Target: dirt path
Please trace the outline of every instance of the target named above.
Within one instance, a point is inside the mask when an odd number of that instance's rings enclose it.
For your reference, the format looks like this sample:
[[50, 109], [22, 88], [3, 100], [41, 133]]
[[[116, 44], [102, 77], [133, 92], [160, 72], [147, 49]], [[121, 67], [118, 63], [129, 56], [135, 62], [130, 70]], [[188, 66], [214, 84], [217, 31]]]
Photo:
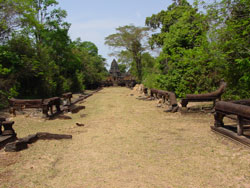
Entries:
[[[0, 187], [31, 188], [35, 187], [58, 188], [138, 188], [219, 188], [250, 188], [250, 150], [216, 134], [210, 131], [210, 127], [213, 123], [213, 115], [197, 113], [183, 115], [179, 113], [164, 113], [162, 109], [156, 107], [155, 101], [145, 101], [137, 100], [135, 96], [130, 96], [131, 90], [124, 88], [106, 88], [86, 100], [85, 104], [86, 109], [76, 114], [71, 114], [72, 120], [58, 120], [46, 121], [36, 118], [28, 118], [21, 116], [14, 118], [16, 131], [20, 137], [40, 131], [69, 134], [73, 134], [73, 140], [49, 141], [39, 141], [29, 146], [29, 149], [16, 153], [10, 153], [0, 152]], [[75, 122], [86, 124], [84, 127], [76, 127]], [[79, 117], [85, 113], [86, 117]]]

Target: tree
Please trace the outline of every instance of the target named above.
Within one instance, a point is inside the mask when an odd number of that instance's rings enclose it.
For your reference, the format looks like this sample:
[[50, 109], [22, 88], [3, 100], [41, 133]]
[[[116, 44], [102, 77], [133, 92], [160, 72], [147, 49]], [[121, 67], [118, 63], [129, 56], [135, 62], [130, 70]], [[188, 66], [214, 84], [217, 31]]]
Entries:
[[221, 57], [221, 61], [224, 65], [223, 75], [228, 83], [228, 87], [227, 92], [229, 98], [239, 99], [240, 98], [249, 98], [250, 96], [249, 89], [250, 91], [250, 25], [250, 21], [249, 17], [250, 9], [250, 1], [246, 0], [225, 0], [213, 5], [208, 9], [210, 15], [211, 22], [212, 38], [215, 44], [215, 49], [219, 52]]
[[175, 25], [178, 21], [188, 9], [194, 10], [192, 6], [186, 1], [188, 0], [173, 0], [173, 3], [166, 9], [168, 10], [163, 10], [157, 14], [153, 14], [151, 17], [147, 17], [145, 23], [148, 26], [154, 29], [160, 29], [160, 33], [153, 33], [149, 41], [149, 42], [152, 48], [154, 48], [155, 44], [157, 46], [163, 47], [162, 46], [164, 43], [164, 39], [166, 38], [166, 34], [170, 31], [171, 26]]
[[94, 56], [97, 55], [98, 55], [98, 50], [97, 46], [93, 43], [89, 41], [85, 41], [81, 43], [81, 46], [88, 51], [89, 54]]
[[202, 13], [198, 12], [198, 9], [189, 4], [186, 0], [174, 1], [166, 10], [147, 18], [145, 24], [155, 29], [160, 29], [160, 32], [153, 34], [150, 40], [151, 47], [160, 46], [162, 51], [157, 59], [155, 69], [156, 67], [157, 76], [155, 76], [155, 87], [177, 92], [175, 93], [181, 97], [187, 93], [200, 92], [210, 90], [217, 84], [220, 79], [218, 73], [220, 69], [220, 64], [213, 59], [214, 53], [208, 40], [207, 35], [209, 29], [206, 16]]
[[22, 26], [23, 21], [25, 12], [29, 12], [28, 0], [0, 0], [0, 43], [3, 44], [3, 43], [8, 41], [11, 37], [12, 33], [20, 29]]
[[126, 73], [126, 65], [124, 64], [118, 64], [118, 66], [121, 74], [122, 72], [122, 74]]
[[[88, 41], [83, 41], [83, 42], [78, 38], [77, 40], [73, 42], [73, 48], [72, 48], [75, 60], [80, 66], [78, 70], [78, 77], [81, 77], [81, 80], [86, 87], [89, 88], [94, 88], [98, 87], [102, 80], [104, 80], [107, 75], [107, 71], [105, 67], [105, 60], [102, 56], [98, 54], [98, 50], [97, 46], [93, 43]], [[75, 66], [71, 67], [74, 68]]]
[[131, 56], [133, 61], [135, 62], [136, 68], [136, 74], [139, 82], [143, 81], [142, 80], [142, 54], [147, 48], [148, 47], [146, 42], [147, 40], [149, 28], [145, 27], [137, 27], [133, 25], [128, 25], [116, 28], [117, 32], [117, 33], [109, 35], [109, 36], [105, 38], [105, 44], [112, 47], [116, 48], [121, 49], [120, 51], [116, 52], [115, 53], [115, 54], [119, 54], [124, 53], [125, 50], [130, 56]]

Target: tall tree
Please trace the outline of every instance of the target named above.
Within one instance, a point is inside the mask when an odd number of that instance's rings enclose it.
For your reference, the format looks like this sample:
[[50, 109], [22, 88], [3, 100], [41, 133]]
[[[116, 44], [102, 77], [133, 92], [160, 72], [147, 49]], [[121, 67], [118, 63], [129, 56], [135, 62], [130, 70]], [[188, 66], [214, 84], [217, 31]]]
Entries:
[[8, 41], [11, 37], [11, 34], [17, 30], [22, 26], [22, 21], [24, 17], [24, 14], [30, 11], [29, 6], [28, 0], [0, 0], [0, 42], [1, 44]]
[[151, 28], [161, 30], [159, 31], [161, 32], [152, 34], [151, 38], [150, 38], [149, 42], [152, 48], [156, 45], [162, 47], [164, 43], [164, 39], [166, 38], [166, 34], [170, 31], [171, 26], [178, 22], [178, 21], [188, 9], [192, 10], [194, 8], [186, 1], [188, 0], [173, 0], [173, 3], [166, 9], [168, 10], [163, 10], [158, 13], [146, 18], [145, 24]]
[[133, 25], [128, 25], [116, 28], [117, 33], [109, 35], [109, 36], [105, 38], [105, 44], [112, 47], [120, 49], [121, 50], [114, 53], [119, 54], [124, 53], [125, 50], [132, 58], [136, 65], [136, 70], [138, 81], [141, 82], [142, 80], [142, 53], [146, 50], [148, 46], [146, 41], [147, 41], [148, 34], [149, 28], [145, 27], [137, 27]]
[[225, 66], [223, 73], [228, 84], [229, 88], [227, 92], [231, 98], [249, 98], [250, 96], [249, 89], [250, 91], [250, 1], [246, 0], [225, 0], [217, 4], [213, 4], [214, 8], [208, 10], [216, 13], [212, 18], [212, 23], [218, 23], [213, 25], [214, 32], [212, 33], [214, 38], [215, 43], [217, 44], [216, 48], [220, 54], [222, 61]]
[[64, 92], [68, 91], [77, 92], [81, 91], [86, 87], [96, 88], [105, 76], [107, 72], [105, 68], [105, 59], [98, 54], [98, 49], [96, 45], [90, 42], [81, 42], [80, 39], [72, 42], [68, 34], [70, 24], [63, 20], [66, 16], [66, 12], [57, 7], [58, 3], [54, 0], [0, 0], [0, 79], [0, 108], [3, 103], [7, 104], [7, 98], [11, 97], [30, 98], [57, 96]]
[[159, 74], [157, 76], [155, 82], [157, 87], [168, 90], [175, 91], [179, 97], [191, 92], [199, 92], [209, 90], [212, 86], [216, 85], [219, 79], [216, 73], [218, 69], [212, 58], [213, 54], [210, 48], [210, 44], [207, 38], [208, 26], [206, 16], [202, 13], [198, 12], [198, 9], [189, 4], [186, 0], [173, 1], [173, 3], [167, 9], [155, 14], [150, 17], [146, 18], [146, 25], [147, 25], [155, 29], [159, 29], [160, 32], [153, 34], [150, 40], [151, 47], [158, 46], [162, 47], [162, 51], [157, 59], [156, 66]]

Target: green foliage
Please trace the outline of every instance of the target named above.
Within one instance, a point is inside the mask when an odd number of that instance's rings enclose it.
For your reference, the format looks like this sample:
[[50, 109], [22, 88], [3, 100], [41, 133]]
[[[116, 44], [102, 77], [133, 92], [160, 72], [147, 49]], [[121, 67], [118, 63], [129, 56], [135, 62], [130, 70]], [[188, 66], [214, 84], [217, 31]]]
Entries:
[[[146, 18], [146, 25], [160, 32], [152, 34], [147, 42], [149, 27], [137, 27], [133, 25], [117, 27], [117, 33], [107, 36], [104, 43], [119, 50], [112, 54], [118, 57], [119, 66], [122, 72], [128, 70], [136, 77], [148, 87], [174, 91], [180, 98], [189, 93], [200, 93], [215, 90], [221, 78], [228, 82], [228, 87], [225, 98], [237, 99], [250, 97], [250, 21], [249, 17], [250, 7], [250, 0], [224, 0], [207, 5], [195, 1], [194, 6], [190, 5], [186, 0], [175, 0], [167, 9]], [[105, 65], [105, 59], [100, 56], [96, 45], [88, 41], [83, 42], [79, 39], [72, 41], [68, 33], [71, 24], [64, 21], [67, 15], [66, 11], [57, 8], [58, 2], [54, 0], [0, 0], [0, 107], [5, 106], [9, 97], [32, 98], [41, 98], [59, 95], [68, 91], [78, 92], [88, 88], [95, 88], [108, 74]], [[160, 54], [156, 59], [147, 52], [148, 43], [153, 47], [161, 48]], [[198, 5], [205, 5], [206, 12], [199, 12]]]
[[121, 73], [126, 73], [126, 68], [127, 68], [125, 64], [118, 64], [119, 69]]
[[162, 47], [162, 51], [156, 62], [155, 67], [158, 72], [158, 75], [154, 77], [155, 82], [154, 87], [176, 92], [177, 96], [182, 97], [189, 93], [197, 93], [209, 91], [217, 84], [220, 78], [218, 74], [221, 68], [216, 62], [211, 58], [214, 52], [210, 49], [211, 44], [207, 41], [208, 24], [205, 15], [201, 14], [184, 0], [182, 1], [174, 2], [166, 11], [162, 11], [158, 14], [146, 19], [146, 24], [154, 28], [161, 28], [161, 32], [153, 35], [150, 41], [151, 45], [157, 45]]
[[74, 55], [81, 63], [81, 71], [83, 75], [84, 84], [85, 85], [81, 87], [94, 88], [96, 88], [101, 81], [104, 80], [107, 75], [107, 71], [105, 67], [105, 59], [97, 53], [98, 51], [97, 47], [93, 43], [89, 42], [81, 42], [78, 38], [74, 43], [75, 48], [74, 49]]
[[250, 2], [245, 0], [236, 0], [232, 1], [224, 0], [220, 5], [220, 9], [218, 10], [224, 19], [220, 19], [221, 23], [225, 27], [222, 27], [216, 30], [219, 33], [217, 45], [218, 50], [224, 55], [225, 69], [223, 73], [225, 77], [229, 84], [228, 96], [232, 98], [249, 98], [250, 96], [249, 90], [250, 90], [250, 36], [250, 21], [249, 17], [250, 7]]
[[151, 47], [154, 47], [154, 45], [162, 46], [164, 43], [164, 39], [166, 39], [166, 34], [168, 34], [170, 30], [171, 27], [176, 24], [179, 20], [179, 19], [183, 17], [183, 14], [186, 14], [188, 11], [189, 10], [193, 11], [193, 9], [191, 5], [185, 0], [180, 0], [182, 1], [174, 1], [174, 3], [168, 7], [166, 11], [163, 10], [157, 14], [153, 14], [151, 17], [147, 17], [145, 22], [147, 26], [149, 26], [154, 29], [159, 29], [160, 27], [160, 33], [153, 34], [149, 42], [151, 45]]
[[152, 88], [151, 86], [153, 85], [153, 81], [155, 70], [156, 72], [154, 65], [155, 67], [155, 58], [150, 55], [151, 54], [147, 52], [142, 54], [142, 79], [143, 77], [142, 81], [144, 85], [145, 84], [148, 87]]
[[160, 76], [160, 74], [152, 73], [151, 74], [147, 74], [144, 78], [143, 83], [146, 87], [151, 88], [160, 88], [158, 85], [159, 82], [157, 81]]
[[[215, 2], [209, 5], [195, 1], [195, 7], [191, 6], [186, 0], [176, 1], [166, 9], [146, 19], [146, 25], [161, 31], [152, 35], [149, 41], [153, 49], [156, 46], [161, 47], [162, 51], [157, 59], [153, 70], [154, 74], [146, 77], [145, 84], [152, 87], [174, 91], [179, 97], [183, 97], [188, 93], [199, 93], [212, 91], [217, 87], [221, 78], [224, 78], [228, 83], [227, 93], [223, 97], [233, 99], [250, 98], [249, 88], [250, 90], [250, 39], [249, 35], [250, 31], [250, 21], [249, 17], [250, 7], [250, 1], [244, 0], [224, 0], [219, 2]], [[198, 5], [205, 5], [206, 13], [198, 12]]]
[[142, 53], [146, 50], [147, 46], [147, 45], [144, 44], [144, 39], [147, 38], [148, 34], [149, 28], [145, 27], [137, 27], [133, 25], [127, 25], [125, 26], [116, 28], [117, 32], [117, 33], [109, 35], [109, 36], [105, 38], [105, 44], [115, 48], [122, 49], [122, 50], [115, 53], [119, 56], [124, 56], [122, 57], [130, 58], [132, 61], [130, 63], [135, 65], [135, 75], [136, 75], [139, 82], [143, 81], [142, 80]]
[[82, 47], [87, 50], [87, 51], [90, 55], [94, 56], [98, 55], [98, 49], [95, 44], [91, 43], [93, 42], [86, 41], [84, 42], [82, 42], [81, 47]]
[[157, 88], [165, 89], [171, 91], [175, 91], [176, 95], [180, 97], [184, 97], [188, 93], [199, 93], [213, 91], [217, 87], [221, 77], [220, 77], [219, 73], [223, 70], [219, 63], [215, 62], [211, 58], [215, 54], [205, 51], [209, 48], [198, 47], [191, 49], [183, 50], [181, 55], [174, 55], [175, 61], [163, 62], [159, 57], [156, 65], [160, 67], [167, 64], [167, 69], [162, 70], [166, 73], [164, 74], [160, 74], [156, 80], [157, 84]]
[[62, 93], [70, 91], [75, 92], [83, 91], [88, 86], [92, 88], [98, 87], [99, 83], [104, 79], [107, 73], [105, 66], [105, 60], [98, 53], [98, 48], [92, 42], [81, 42], [80, 39], [71, 42], [68, 32], [70, 24], [63, 21], [66, 16], [66, 11], [54, 7], [58, 4], [55, 0], [12, 0], [14, 1], [6, 0], [4, 1], [0, 0], [0, 7], [5, 7], [0, 10], [0, 15], [1, 19], [0, 26], [3, 30], [0, 31], [0, 38], [4, 39], [0, 45], [0, 107], [5, 106], [8, 98], [12, 97], [29, 98], [42, 98], [54, 96], [60, 96]]

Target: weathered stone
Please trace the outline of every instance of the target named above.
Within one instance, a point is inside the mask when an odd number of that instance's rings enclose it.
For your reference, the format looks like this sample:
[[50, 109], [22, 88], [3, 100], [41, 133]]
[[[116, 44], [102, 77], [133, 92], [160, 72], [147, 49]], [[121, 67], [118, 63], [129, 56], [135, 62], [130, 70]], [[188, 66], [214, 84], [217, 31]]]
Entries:
[[72, 119], [72, 117], [64, 115], [59, 115], [57, 118], [59, 119], [68, 120]]
[[26, 142], [28, 144], [30, 144], [36, 142], [38, 139], [37, 134], [32, 134], [34, 135], [28, 135], [27, 137], [21, 138], [20, 137], [19, 141]]
[[3, 130], [2, 135], [7, 136], [7, 135], [11, 135], [16, 136], [16, 134], [13, 128], [12, 127], [14, 123], [14, 121], [5, 121], [1, 122], [1, 123], [4, 128], [4, 132]]
[[62, 97], [65, 104], [70, 105], [71, 103], [72, 94], [73, 93], [70, 92], [62, 94]]
[[225, 116], [226, 115], [230, 114], [237, 115], [237, 133], [239, 136], [243, 135], [244, 125], [249, 125], [250, 123], [250, 106], [246, 105], [238, 104], [234, 102], [235, 103], [230, 102], [220, 101], [216, 103], [215, 108], [214, 121], [215, 119], [214, 125], [215, 127], [219, 127], [224, 126], [223, 119]]
[[21, 138], [18, 140], [14, 142], [9, 143], [5, 145], [5, 151], [8, 152], [15, 152], [20, 151], [27, 148], [29, 143], [30, 144], [31, 144], [35, 142], [40, 139], [43, 140], [49, 140], [54, 139], [58, 140], [63, 139], [72, 139], [72, 135], [58, 134], [54, 134], [43, 132], [39, 132], [36, 134], [26, 136], [28, 137]]
[[165, 112], [173, 112], [173, 113], [178, 111], [178, 104], [177, 102], [175, 93], [167, 91], [154, 89], [150, 89], [150, 98], [148, 100], [158, 99], [158, 107], [161, 107], [160, 103], [161, 104], [165, 104], [165, 102], [169, 102], [171, 106], [169, 109], [165, 110]]
[[20, 142], [19, 140], [17, 141], [6, 144], [5, 149], [6, 152], [15, 152], [20, 151], [24, 149], [28, 148], [27, 143], [27, 142], [21, 140]]
[[76, 123], [77, 126], [86, 126], [84, 124], [80, 123]]
[[74, 113], [78, 113], [80, 110], [85, 109], [85, 106], [71, 106], [69, 109], [70, 112]]
[[49, 112], [50, 110], [50, 114], [51, 116], [55, 115], [53, 111], [53, 106], [57, 107], [56, 108], [57, 113], [58, 115], [61, 111], [60, 107], [61, 101], [59, 97], [52, 97], [54, 98], [42, 99], [34, 99], [30, 100], [22, 99], [13, 99], [15, 98], [9, 99], [9, 105], [10, 107], [9, 112], [15, 115], [16, 115], [16, 110], [22, 110], [28, 108], [38, 108], [42, 109], [43, 115], [43, 117], [49, 117], [48, 111]]
[[6, 118], [0, 117], [0, 122], [6, 121]]
[[12, 135], [6, 136], [2, 136], [1, 134], [0, 139], [0, 149], [4, 147], [7, 143], [13, 142], [17, 140], [16, 136]]
[[37, 135], [38, 139], [44, 139], [42, 140], [47, 139], [57, 139], [55, 140], [62, 139], [72, 139], [72, 135], [60, 134], [54, 134], [43, 132], [39, 132], [35, 135]]
[[107, 85], [118, 86], [118, 85], [123, 86], [125, 86], [124, 77], [124, 75], [120, 72], [119, 67], [115, 59], [114, 58], [111, 64], [110, 70], [109, 71], [110, 75], [107, 79], [106, 81], [109, 81], [105, 84]]
[[221, 100], [221, 96], [224, 92], [227, 84], [225, 83], [227, 82], [222, 81], [219, 88], [215, 91], [210, 93], [200, 94], [187, 94], [186, 97], [181, 100], [181, 103], [182, 107], [187, 107], [188, 102], [198, 102], [213, 101], [214, 106], [215, 104], [216, 99]]
[[83, 96], [79, 97], [79, 98], [74, 100], [71, 104], [73, 105], [84, 100], [85, 98], [85, 96]]
[[148, 96], [148, 88], [144, 87], [143, 92], [145, 96]]

